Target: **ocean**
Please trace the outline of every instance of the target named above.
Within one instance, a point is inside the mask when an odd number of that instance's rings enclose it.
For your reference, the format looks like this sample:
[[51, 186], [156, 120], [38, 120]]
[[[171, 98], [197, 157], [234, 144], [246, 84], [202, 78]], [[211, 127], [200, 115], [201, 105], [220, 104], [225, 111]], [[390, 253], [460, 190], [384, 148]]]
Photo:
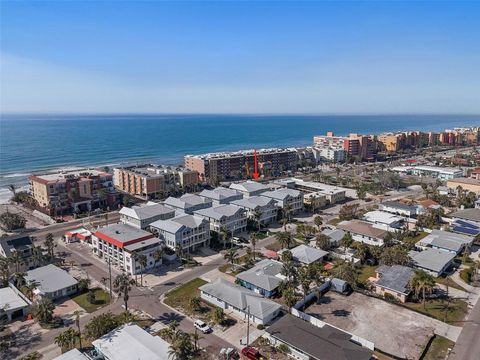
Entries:
[[254, 148], [303, 146], [312, 144], [312, 136], [332, 131], [340, 135], [351, 133], [376, 134], [387, 131], [406, 130], [442, 130], [448, 128], [473, 125], [480, 126], [480, 115], [368, 115], [356, 116], [324, 115], [320, 116], [306, 115], [130, 115], [1, 115], [0, 120], [0, 203], [12, 196], [6, 188], [10, 183], [26, 189], [28, 174], [69, 167], [114, 165], [122, 163], [151, 162], [166, 164], [181, 164], [184, 155]]

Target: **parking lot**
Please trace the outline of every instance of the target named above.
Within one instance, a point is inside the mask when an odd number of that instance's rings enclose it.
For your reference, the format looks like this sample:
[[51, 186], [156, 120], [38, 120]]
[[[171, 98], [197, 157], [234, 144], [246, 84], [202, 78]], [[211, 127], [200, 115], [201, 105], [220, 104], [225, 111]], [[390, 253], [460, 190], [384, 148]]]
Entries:
[[388, 303], [382, 300], [366, 296], [359, 293], [352, 293], [349, 297], [332, 292], [328, 292], [321, 300], [320, 304], [313, 304], [306, 309], [306, 313], [375, 343], [375, 347], [393, 355], [404, 358], [415, 359], [419, 358], [429, 339], [435, 333], [444, 336], [448, 333], [450, 337], [457, 337], [461, 328], [456, 328], [402, 307]]

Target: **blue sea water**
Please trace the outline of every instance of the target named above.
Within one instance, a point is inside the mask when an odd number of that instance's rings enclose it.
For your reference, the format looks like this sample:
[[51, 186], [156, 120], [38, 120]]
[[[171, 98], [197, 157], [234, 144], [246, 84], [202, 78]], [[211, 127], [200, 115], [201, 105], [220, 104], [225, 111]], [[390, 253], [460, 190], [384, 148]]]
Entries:
[[169, 164], [182, 163], [184, 154], [198, 154], [207, 152], [269, 147], [282, 147], [310, 145], [314, 135], [332, 131], [340, 135], [352, 132], [371, 134], [399, 130], [440, 130], [459, 126], [480, 125], [480, 115], [368, 115], [356, 116], [324, 115], [320, 116], [292, 115], [133, 115], [2, 115], [0, 119], [0, 197], [8, 196], [5, 187], [9, 184], [25, 185], [28, 174], [69, 166], [110, 165], [124, 162], [147, 161]]

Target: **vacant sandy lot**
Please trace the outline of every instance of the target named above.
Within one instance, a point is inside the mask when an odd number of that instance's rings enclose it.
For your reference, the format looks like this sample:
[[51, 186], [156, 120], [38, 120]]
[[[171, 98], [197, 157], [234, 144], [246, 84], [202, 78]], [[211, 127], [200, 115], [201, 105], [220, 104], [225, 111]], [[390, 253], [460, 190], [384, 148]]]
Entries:
[[328, 292], [322, 299], [322, 303], [318, 305], [312, 305], [306, 309], [307, 313], [340, 328], [373, 342], [377, 348], [389, 353], [403, 358], [418, 359], [422, 352], [430, 336], [432, 336], [436, 327], [443, 327], [442, 323], [438, 321], [409, 310], [378, 299], [369, 297], [358, 293], [354, 293], [347, 297], [333, 292]]

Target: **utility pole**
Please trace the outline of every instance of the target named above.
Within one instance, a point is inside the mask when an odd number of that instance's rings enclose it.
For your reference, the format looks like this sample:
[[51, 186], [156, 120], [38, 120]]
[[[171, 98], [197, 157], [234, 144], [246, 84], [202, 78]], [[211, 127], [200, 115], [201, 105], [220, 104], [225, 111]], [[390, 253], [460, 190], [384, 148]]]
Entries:
[[249, 344], [249, 332], [250, 316], [250, 306], [247, 306], [247, 334], [246, 345], [248, 348]]

